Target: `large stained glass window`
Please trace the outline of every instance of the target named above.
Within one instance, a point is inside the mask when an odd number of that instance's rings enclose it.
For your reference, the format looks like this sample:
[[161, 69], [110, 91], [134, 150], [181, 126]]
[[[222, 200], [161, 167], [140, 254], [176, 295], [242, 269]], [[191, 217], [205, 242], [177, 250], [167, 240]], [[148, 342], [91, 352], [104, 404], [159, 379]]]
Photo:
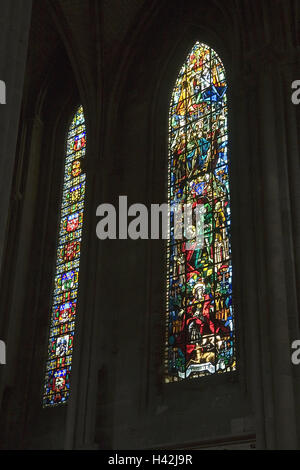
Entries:
[[230, 231], [231, 222], [228, 171], [227, 88], [224, 66], [216, 52], [206, 45], [196, 42], [180, 71], [172, 94], [169, 117], [168, 199], [171, 206], [178, 204], [191, 204], [193, 208], [200, 204], [205, 214], [202, 229], [204, 233], [204, 240], [200, 247], [194, 240], [175, 237], [174, 215], [170, 219], [170, 233], [167, 252], [167, 320], [166, 325], [167, 335], [165, 361], [166, 374], [165, 381], [171, 382], [208, 375], [233, 371], [236, 367], [235, 357], [234, 324], [232, 300], [232, 273]]
[[43, 399], [43, 406], [50, 406], [65, 403], [68, 399], [70, 388], [70, 380], [77, 299], [80, 260], [81, 240], [84, 209], [85, 181], [85, 174], [82, 168], [82, 162], [85, 156], [86, 142], [85, 120], [82, 106], [80, 106], [75, 114], [68, 132], [65, 157], [64, 176], [60, 218], [60, 225], [56, 263], [53, 298], [50, 321], [50, 329]]

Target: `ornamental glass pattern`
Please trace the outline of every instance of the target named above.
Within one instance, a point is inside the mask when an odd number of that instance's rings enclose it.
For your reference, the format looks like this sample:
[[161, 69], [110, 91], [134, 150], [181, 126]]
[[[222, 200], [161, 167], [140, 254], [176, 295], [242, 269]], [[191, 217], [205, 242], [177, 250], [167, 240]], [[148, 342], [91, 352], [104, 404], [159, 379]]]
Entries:
[[230, 227], [231, 223], [228, 164], [227, 87], [224, 67], [218, 55], [207, 45], [197, 42], [189, 54], [179, 73], [172, 95], [169, 114], [168, 200], [171, 207], [176, 204], [192, 204], [193, 209], [200, 203], [204, 209], [204, 241], [200, 248], [196, 242], [175, 238], [176, 229], [172, 212], [170, 218], [170, 230], [167, 251], [167, 302], [165, 364], [165, 382], [171, 382], [208, 375], [233, 371], [236, 367], [235, 350], [234, 321], [232, 299], [232, 273]]
[[80, 260], [81, 240], [84, 209], [85, 182], [86, 176], [82, 168], [82, 163], [85, 156], [86, 146], [86, 134], [84, 114], [81, 105], [75, 114], [68, 132], [65, 159], [63, 188], [61, 204], [59, 238], [56, 259], [56, 269], [55, 273], [53, 299], [50, 320], [50, 330], [48, 346], [48, 354], [43, 395], [43, 406], [52, 406], [67, 402], [70, 390], [70, 381], [77, 300]]

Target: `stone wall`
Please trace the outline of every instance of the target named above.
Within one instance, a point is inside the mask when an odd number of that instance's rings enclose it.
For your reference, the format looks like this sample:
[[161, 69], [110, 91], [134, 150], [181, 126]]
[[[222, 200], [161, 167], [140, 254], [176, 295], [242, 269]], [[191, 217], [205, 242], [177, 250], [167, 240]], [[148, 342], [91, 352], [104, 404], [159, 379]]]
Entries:
[[[2, 420], [6, 435], [3, 447], [32, 448], [104, 448], [108, 449], [187, 448], [256, 443], [257, 448], [299, 448], [299, 371], [291, 362], [291, 342], [300, 337], [298, 308], [300, 257], [299, 110], [291, 102], [291, 82], [299, 78], [299, 7], [295, 0], [234, 1], [180, 1], [108, 2], [73, 1], [45, 2], [45, 14], [36, 15], [38, 2], [34, 2], [32, 30], [44, 21], [56, 35], [36, 48], [30, 41], [28, 65], [27, 85], [23, 98], [24, 122], [20, 123], [19, 134], [25, 141], [16, 154], [20, 162], [25, 151], [26, 166], [19, 168], [24, 182], [24, 202], [17, 207], [18, 223], [9, 225], [7, 251], [15, 254], [6, 259], [7, 279], [3, 282], [1, 305], [6, 313], [3, 331], [9, 331], [11, 358], [7, 368], [2, 406]], [[229, 90], [229, 114], [234, 282], [238, 351], [238, 369], [236, 373], [169, 384], [163, 384], [163, 365], [165, 313], [165, 247], [163, 241], [121, 240], [100, 242], [96, 237], [96, 207], [103, 202], [117, 203], [118, 195], [127, 195], [129, 203], [161, 203], [166, 199], [168, 106], [177, 74], [188, 52], [197, 40], [204, 41], [218, 52], [226, 67]], [[68, 117], [79, 100], [83, 105], [87, 123], [87, 192], [81, 263], [79, 305], [72, 376], [72, 395], [67, 407], [42, 410], [40, 400], [47, 340], [61, 174]], [[29, 92], [33, 80], [37, 94]], [[38, 71], [29, 64], [40, 64]]]

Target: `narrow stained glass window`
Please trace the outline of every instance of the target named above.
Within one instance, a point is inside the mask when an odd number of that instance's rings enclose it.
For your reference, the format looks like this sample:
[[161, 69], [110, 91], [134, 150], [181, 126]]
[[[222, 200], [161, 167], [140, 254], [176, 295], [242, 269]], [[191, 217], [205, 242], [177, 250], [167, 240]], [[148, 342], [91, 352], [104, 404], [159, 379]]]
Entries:
[[43, 399], [43, 406], [57, 405], [67, 402], [70, 390], [70, 381], [75, 323], [79, 274], [81, 241], [84, 207], [85, 183], [85, 174], [82, 169], [82, 162], [85, 156], [86, 142], [85, 120], [82, 106], [80, 106], [75, 114], [69, 129], [66, 146], [63, 187], [60, 218], [60, 226], [56, 259], [56, 269], [54, 281], [54, 290], [50, 321], [50, 329]]
[[169, 117], [168, 199], [171, 207], [176, 204], [191, 204], [194, 209], [199, 203], [204, 210], [204, 241], [200, 246], [195, 241], [175, 238], [174, 216], [170, 218], [170, 235], [167, 251], [167, 306], [165, 368], [165, 382], [171, 382], [208, 375], [232, 371], [236, 369], [235, 354], [234, 324], [232, 300], [232, 273], [230, 231], [231, 224], [228, 167], [227, 86], [224, 67], [217, 53], [205, 44], [197, 42], [189, 54], [179, 74], [172, 94]]

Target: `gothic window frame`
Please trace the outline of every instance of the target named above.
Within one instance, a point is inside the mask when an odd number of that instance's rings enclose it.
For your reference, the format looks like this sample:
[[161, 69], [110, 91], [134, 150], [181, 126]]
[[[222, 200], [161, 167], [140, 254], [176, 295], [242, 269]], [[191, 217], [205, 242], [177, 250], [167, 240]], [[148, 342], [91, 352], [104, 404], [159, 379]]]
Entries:
[[86, 118], [82, 105], [78, 105], [70, 120], [64, 142], [63, 165], [63, 180], [61, 184], [59, 208], [58, 231], [56, 242], [55, 269], [52, 279], [52, 294], [50, 304], [50, 315], [48, 329], [48, 344], [42, 399], [44, 408], [55, 406], [67, 403], [70, 393], [70, 384], [73, 350], [73, 343], [76, 327], [76, 321], [79, 281], [80, 261], [86, 186], [85, 158], [86, 148]]
[[[209, 308], [207, 317], [204, 317], [204, 320], [208, 320], [204, 326], [203, 323], [203, 314], [204, 306], [209, 302], [204, 300], [204, 294], [202, 295], [203, 299], [198, 299], [198, 305], [200, 305], [202, 309], [202, 315], [199, 315], [199, 318], [193, 318], [196, 314], [190, 315], [186, 312], [189, 307], [194, 308], [193, 302], [191, 302], [191, 297], [189, 300], [187, 296], [183, 295], [184, 302], [179, 298], [179, 304], [181, 301], [181, 305], [176, 305], [177, 311], [175, 315], [176, 317], [176, 321], [183, 319], [180, 323], [184, 323], [184, 328], [181, 329], [179, 324], [176, 330], [176, 325], [174, 326], [175, 323], [170, 321], [171, 320], [171, 316], [175, 318], [171, 311], [173, 307], [170, 306], [170, 292], [171, 290], [170, 281], [172, 277], [175, 278], [174, 273], [170, 274], [171, 273], [175, 263], [174, 258], [175, 254], [173, 252], [173, 261], [171, 258], [172, 246], [174, 247], [176, 243], [174, 241], [174, 230], [172, 231], [173, 226], [171, 221], [170, 227], [171, 233], [171, 238], [173, 235], [173, 246], [172, 241], [168, 242], [167, 247], [167, 275], [166, 298], [166, 332], [165, 339], [166, 337], [165, 350], [165, 371], [164, 378], [166, 383], [181, 381], [186, 382], [186, 378], [201, 378], [206, 375], [218, 375], [225, 372], [234, 372], [236, 369], [236, 345], [235, 330], [236, 332], [235, 323], [235, 315], [231, 315], [232, 304], [231, 306], [230, 313], [233, 321], [230, 328], [229, 335], [230, 340], [229, 349], [231, 349], [231, 353], [232, 361], [229, 367], [227, 366], [224, 367], [224, 360], [222, 368], [220, 365], [220, 361], [221, 360], [217, 361], [217, 351], [220, 349], [216, 347], [217, 342], [216, 325], [216, 320], [213, 316], [212, 327], [214, 328], [214, 332], [210, 331], [211, 335], [209, 334], [203, 334], [203, 331], [207, 330], [207, 323], [212, 319], [211, 313], [215, 314], [214, 313], [215, 306], [216, 283], [216, 279], [219, 272], [215, 272], [215, 234], [213, 245], [214, 246], [213, 253], [213, 264], [212, 262], [214, 283], [213, 293], [214, 293], [212, 301], [210, 303]], [[173, 175], [172, 174], [172, 167], [171, 163], [172, 159], [172, 150], [171, 148], [172, 140], [169, 136], [176, 134], [176, 126], [172, 128], [172, 121], [170, 116], [172, 116], [172, 105], [174, 110], [175, 104], [177, 107], [180, 102], [180, 97], [184, 91], [183, 86], [179, 93], [179, 99], [173, 99], [176, 92], [176, 87], [179, 83], [180, 86], [180, 77], [186, 73], [192, 76], [194, 70], [190, 69], [187, 70], [189, 60], [193, 51], [197, 45], [206, 47], [209, 51], [210, 63], [209, 71], [210, 77], [210, 86], [212, 85], [211, 74], [212, 76], [211, 58], [212, 56], [219, 59], [224, 75], [225, 80], [225, 89], [224, 94], [227, 98], [227, 93], [228, 81], [226, 78], [227, 74], [225, 68], [224, 63], [219, 57], [219, 56], [213, 47], [208, 45], [210, 41], [201, 41], [197, 40], [189, 51], [183, 64], [181, 68], [178, 76], [174, 86], [172, 90], [172, 95], [169, 106], [169, 120], [168, 143], [168, 202], [171, 204], [174, 199], [174, 192], [172, 193], [172, 185], [171, 179]], [[189, 320], [189, 324], [195, 323], [195, 325], [202, 323], [202, 331], [201, 335], [203, 339], [201, 344], [201, 338], [199, 337], [199, 355], [198, 353], [194, 359], [193, 354], [195, 357], [195, 348], [192, 354], [187, 353], [187, 340], [186, 340], [188, 332], [186, 330], [186, 326]], [[205, 339], [204, 336], [214, 336], [214, 344], [210, 356], [215, 356], [211, 365], [211, 369], [215, 368], [213, 371], [206, 373], [206, 370], [201, 363], [201, 355], [205, 348], [203, 348]], [[180, 344], [180, 340], [183, 344], [184, 354], [184, 365], [182, 368], [181, 374], [179, 374], [180, 370], [180, 364], [177, 368], [178, 375], [170, 374], [170, 352], [174, 351]], [[230, 274], [230, 278], [231, 290], [230, 295], [232, 300], [232, 254], [230, 241], [232, 233], [230, 229], [228, 239], [230, 251], [230, 254], [228, 258], [231, 264]], [[187, 359], [195, 362], [195, 370], [197, 369], [197, 365], [199, 370], [195, 372], [189, 372], [188, 377], [186, 377], [186, 373], [188, 368], [191, 364], [186, 368]], [[185, 110], [183, 121], [179, 122], [178, 128], [183, 127], [186, 133], [189, 126], [186, 122], [188, 118], [187, 109]], [[225, 117], [226, 123], [226, 127], [227, 143], [225, 147], [227, 151], [230, 146], [228, 142], [228, 108], [226, 108]], [[200, 117], [198, 112], [198, 119], [191, 119], [192, 123], [190, 123], [190, 126], [194, 125], [200, 122], [204, 118]], [[184, 272], [185, 280], [189, 274], [187, 266], [187, 257], [185, 254], [185, 268]], [[227, 176], [229, 172], [229, 181], [231, 176], [229, 171], [230, 161], [230, 157], [226, 162], [225, 160]], [[229, 187], [228, 188], [227, 194], [228, 200], [228, 205], [230, 208], [231, 202], [231, 191]], [[197, 102], [191, 98], [192, 97], [187, 95], [185, 98], [187, 103], [190, 100], [193, 105]], [[188, 167], [187, 161], [184, 160], [185, 175]], [[200, 278], [200, 282], [196, 281], [194, 282], [200, 284], [204, 284], [204, 288], [208, 288], [207, 287]], [[210, 109], [209, 113], [210, 117], [210, 126], [212, 121], [211, 117], [213, 113]], [[188, 282], [185, 281], [182, 285], [184, 284], [184, 289], [187, 289]], [[212, 210], [212, 219], [216, 218], [215, 217], [215, 210]], [[229, 215], [227, 222], [229, 221], [228, 227], [231, 222], [231, 216]], [[185, 147], [184, 151], [186, 157], [187, 151], [186, 147], [187, 143], [185, 143]], [[180, 319], [178, 314], [180, 310], [183, 311]], [[210, 231], [216, 234], [216, 227]], [[181, 333], [182, 335], [182, 330], [184, 330], [183, 334], [184, 339], [180, 338]], [[186, 186], [185, 184], [183, 192], [187, 193]], [[177, 281], [180, 277], [177, 272]], [[221, 166], [217, 163], [216, 168]], [[174, 301], [175, 295], [172, 300], [174, 306]], [[214, 192], [213, 184], [212, 186], [212, 192]], [[188, 344], [189, 347], [193, 346], [192, 344]], [[212, 174], [216, 172], [212, 169]], [[170, 339], [172, 336], [172, 341], [170, 344]], [[184, 202], [182, 197], [181, 199], [182, 203]], [[196, 359], [198, 360], [198, 365], [195, 360]], [[213, 103], [212, 97], [210, 102]], [[207, 351], [208, 357], [209, 355], [209, 351]], [[217, 367], [218, 363], [219, 365], [218, 370]], [[199, 72], [198, 68], [196, 72]], [[196, 98], [196, 92], [194, 96]], [[202, 154], [199, 151], [198, 154]], [[230, 186], [231, 188], [231, 180], [230, 182]], [[224, 324], [220, 326], [224, 327]], [[179, 187], [179, 183], [177, 180], [178, 185]], [[235, 312], [236, 314], [236, 310], [234, 307]], [[188, 203], [190, 201], [187, 199]], [[179, 257], [177, 255], [177, 260]], [[203, 268], [201, 272], [203, 273]], [[200, 344], [202, 347], [200, 349]], [[227, 103], [224, 104], [227, 106]], [[213, 109], [213, 106], [210, 107]], [[213, 176], [216, 178], [216, 175]], [[182, 102], [184, 101], [182, 98]], [[206, 152], [202, 152], [203, 154]], [[173, 187], [175, 187], [174, 183]], [[174, 218], [170, 220], [174, 220]], [[212, 144], [212, 142], [209, 143]], [[189, 196], [190, 199], [190, 193]], [[201, 314], [201, 308], [200, 311]], [[220, 354], [219, 357], [220, 360]]]

